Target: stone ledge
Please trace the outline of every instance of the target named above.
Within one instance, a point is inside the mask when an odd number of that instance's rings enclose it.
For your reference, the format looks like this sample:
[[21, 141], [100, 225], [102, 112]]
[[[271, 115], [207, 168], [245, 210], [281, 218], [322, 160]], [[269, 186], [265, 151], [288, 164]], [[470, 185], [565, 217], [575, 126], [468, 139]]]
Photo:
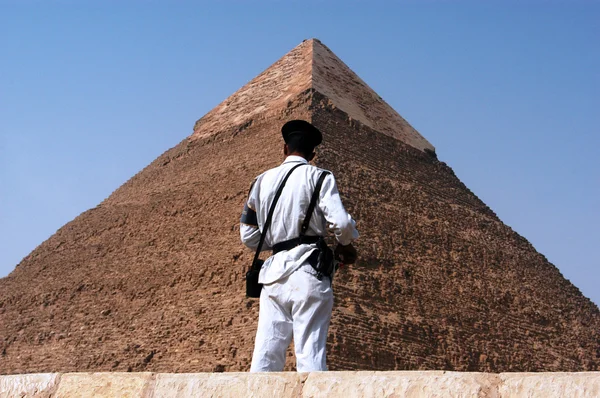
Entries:
[[0, 376], [0, 397], [49, 397], [55, 391], [61, 374], [53, 373], [48, 374], [28, 374], [18, 375]]
[[182, 374], [156, 373], [57, 373], [0, 376], [0, 397], [134, 397], [153, 398], [206, 396], [217, 397], [280, 397], [285, 398], [332, 397], [350, 398], [357, 397], [465, 397], [498, 398], [535, 397], [552, 398], [556, 397], [585, 398], [600, 397], [600, 372], [562, 373], [487, 373], [432, 371], [391, 371], [385, 372], [362, 371], [358, 372], [270, 373], [204, 373]]

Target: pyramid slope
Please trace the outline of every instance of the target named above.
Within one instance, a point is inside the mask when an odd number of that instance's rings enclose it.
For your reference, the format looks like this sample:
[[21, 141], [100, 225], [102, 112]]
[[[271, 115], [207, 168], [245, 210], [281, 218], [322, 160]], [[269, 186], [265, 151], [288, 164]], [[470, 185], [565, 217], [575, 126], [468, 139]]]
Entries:
[[600, 313], [597, 307], [574, 286], [526, 240], [508, 227], [458, 179], [447, 165], [390, 137], [350, 120], [346, 114], [330, 104], [328, 98], [316, 95], [312, 122], [329, 134], [317, 163], [333, 171], [344, 190], [345, 203], [357, 219], [363, 238], [360, 243], [361, 262], [338, 276], [336, 283], [336, 304], [332, 320], [331, 357], [336, 369], [445, 369], [465, 371], [507, 371], [594, 370], [600, 367]]
[[[335, 105], [329, 98], [309, 86], [251, 116], [208, 128], [216, 113], [207, 113], [194, 134], [155, 160], [96, 207], [77, 217], [27, 256], [7, 278], [0, 279], [0, 373], [75, 371], [140, 371], [179, 372], [248, 371], [258, 312], [258, 302], [244, 298], [243, 276], [253, 254], [239, 243], [238, 217], [253, 177], [282, 160], [279, 127], [292, 117], [310, 120], [324, 131], [324, 140], [315, 163], [336, 173], [344, 203], [356, 219], [362, 235], [357, 245], [361, 255], [359, 263], [340, 272], [335, 281], [335, 305], [328, 345], [329, 365], [332, 370], [380, 369], [435, 369], [493, 371], [575, 371], [600, 369], [600, 314], [596, 306], [588, 300], [524, 239], [509, 228], [457, 178], [447, 165], [417, 148], [368, 126]], [[287, 370], [293, 368], [293, 355], [288, 356]], [[236, 111], [218, 117], [236, 118]], [[229, 103], [244, 104], [233, 97]]]
[[[230, 135], [223, 134], [203, 139], [186, 140], [164, 154], [121, 187], [97, 207], [85, 212], [63, 227], [22, 261], [13, 273], [0, 281], [0, 352], [4, 353], [0, 362], [0, 374], [57, 371], [124, 371], [209, 372], [220, 370], [243, 370], [248, 369], [257, 317], [257, 303], [246, 300], [242, 289], [245, 269], [252, 256], [239, 243], [239, 213], [251, 180], [266, 167], [275, 165], [280, 159], [280, 144], [270, 137], [275, 126], [257, 122], [232, 140]], [[286, 108], [294, 117], [307, 118], [309, 113]], [[259, 154], [256, 142], [263, 143]]]

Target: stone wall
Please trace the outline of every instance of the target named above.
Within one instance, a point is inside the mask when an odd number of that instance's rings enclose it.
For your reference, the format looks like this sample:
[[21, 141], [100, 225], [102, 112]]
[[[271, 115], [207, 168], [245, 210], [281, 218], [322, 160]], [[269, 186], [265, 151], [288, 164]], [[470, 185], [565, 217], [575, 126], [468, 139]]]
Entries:
[[345, 398], [360, 397], [479, 397], [492, 398], [541, 397], [545, 398], [562, 397], [579, 398], [600, 396], [600, 372], [566, 373], [470, 373], [435, 371], [411, 372], [367, 372], [265, 373], [260, 374], [240, 373], [190, 373], [186, 374], [154, 373], [57, 373], [0, 376], [0, 398], [7, 397], [188, 397], [196, 396], [229, 397], [341, 397]]

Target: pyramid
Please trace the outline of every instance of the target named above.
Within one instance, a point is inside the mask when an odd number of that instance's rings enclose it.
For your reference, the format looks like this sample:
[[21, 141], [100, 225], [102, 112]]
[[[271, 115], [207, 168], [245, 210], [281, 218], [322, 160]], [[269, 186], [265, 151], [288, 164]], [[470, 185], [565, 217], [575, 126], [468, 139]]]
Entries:
[[[357, 222], [361, 237], [356, 244], [360, 257], [357, 263], [340, 271], [334, 280], [335, 302], [328, 342], [328, 362], [330, 370], [440, 369], [462, 371], [569, 371], [600, 370], [600, 311], [525, 239], [509, 228], [437, 158], [434, 147], [316, 38], [302, 43], [195, 123], [193, 133], [130, 179], [96, 207], [79, 215], [30, 253], [7, 278], [0, 279], [0, 373], [96, 371], [209, 372], [249, 370], [259, 303], [244, 296], [244, 273], [254, 254], [239, 242], [239, 216], [253, 177], [283, 161], [280, 125], [294, 117], [309, 120], [324, 132], [324, 139], [314, 163], [335, 173], [344, 203]], [[294, 355], [289, 349], [286, 370], [294, 369]]]

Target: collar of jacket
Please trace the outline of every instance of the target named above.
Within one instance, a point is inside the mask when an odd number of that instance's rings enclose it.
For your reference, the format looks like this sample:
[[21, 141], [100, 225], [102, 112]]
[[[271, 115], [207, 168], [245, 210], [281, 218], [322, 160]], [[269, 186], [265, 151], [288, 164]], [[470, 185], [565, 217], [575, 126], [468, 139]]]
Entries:
[[283, 163], [285, 164], [290, 163], [296, 163], [300, 162], [303, 163], [308, 164], [308, 161], [304, 158], [300, 156], [292, 155], [290, 155], [285, 159]]

